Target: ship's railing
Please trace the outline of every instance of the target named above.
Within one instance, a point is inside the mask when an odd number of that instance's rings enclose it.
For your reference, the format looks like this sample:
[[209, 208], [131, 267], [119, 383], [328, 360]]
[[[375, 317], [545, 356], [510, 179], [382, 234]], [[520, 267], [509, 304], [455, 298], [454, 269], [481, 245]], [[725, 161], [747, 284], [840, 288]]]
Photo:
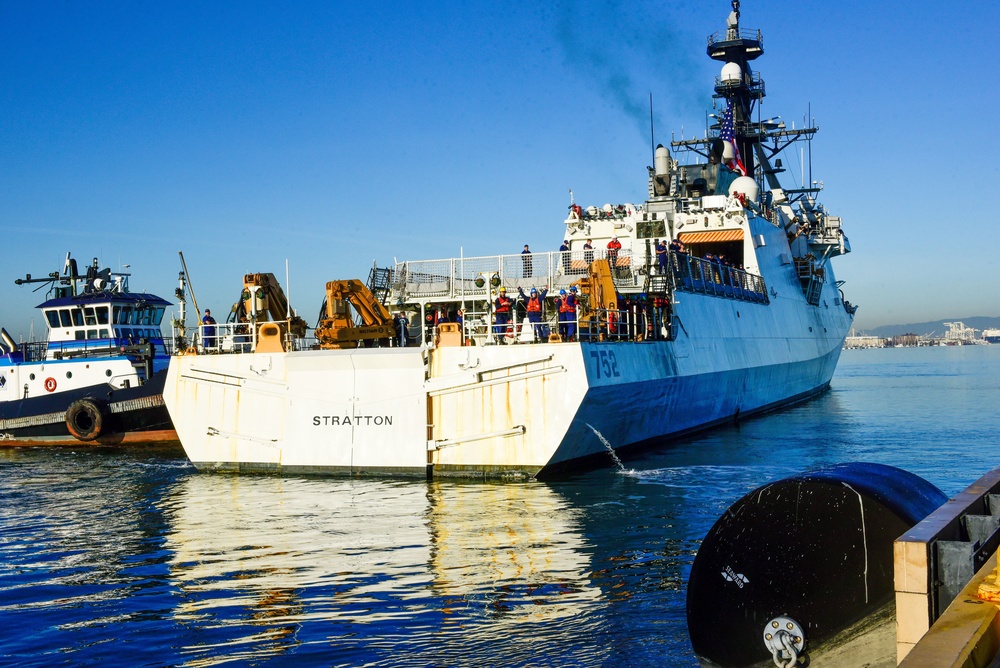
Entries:
[[623, 304], [621, 308], [596, 309], [591, 312], [592, 317], [585, 319], [581, 326], [579, 338], [583, 341], [630, 342], [665, 340], [673, 340], [675, 333], [670, 316], [669, 303], [665, 300], [660, 303], [649, 300], [643, 302], [639, 301]]
[[606, 249], [600, 249], [550, 252], [398, 262], [393, 273], [394, 277], [390, 301], [460, 300], [464, 298], [487, 298], [501, 286], [515, 294], [519, 288], [527, 292], [533, 287], [548, 287], [550, 291], [569, 288], [572, 283], [586, 276], [589, 263], [597, 259], [608, 258], [610, 252], [614, 260], [614, 279], [617, 285], [633, 286], [633, 257], [630, 249], [622, 249], [614, 253]]
[[725, 264], [718, 261], [692, 256], [687, 253], [670, 252], [670, 259], [673, 270], [674, 284], [676, 290], [706, 294], [755, 303], [769, 304], [769, 297], [765, 281], [761, 276], [747, 272], [743, 269]]
[[[121, 347], [133, 343], [119, 339], [88, 340], [59, 342], [36, 341], [20, 343], [16, 351], [24, 362], [42, 362], [48, 360], [71, 360], [115, 357], [122, 356]], [[162, 339], [153, 339], [156, 348], [161, 355], [164, 351]]]
[[[615, 308], [591, 309], [581, 304], [574, 318], [560, 321], [558, 312], [551, 310], [537, 323], [530, 322], [521, 308], [515, 307], [512, 322], [497, 324], [493, 312], [468, 309], [460, 320], [461, 340], [479, 345], [520, 344], [557, 341], [610, 342], [673, 340], [675, 331], [671, 323], [669, 301], [665, 298], [644, 298], [636, 296], [627, 298]], [[437, 327], [442, 323], [429, 319], [422, 327], [423, 345], [435, 346]], [[421, 345], [412, 336], [414, 330], [412, 323], [409, 329], [411, 337], [409, 345]]]
[[719, 31], [708, 36], [707, 41], [709, 48], [719, 43], [731, 42], [741, 40], [755, 42], [762, 48], [763, 44], [762, 32], [758, 29], [735, 29], [731, 28], [724, 31]]
[[[248, 323], [219, 323], [212, 325], [202, 324], [182, 331], [175, 329], [169, 349], [172, 353], [181, 350], [179, 340], [185, 343], [184, 349], [194, 348], [198, 354], [230, 354], [251, 353], [255, 351], [258, 341], [258, 328]], [[318, 348], [315, 337], [292, 337], [290, 342], [286, 341], [287, 349], [291, 351], [308, 350]]]

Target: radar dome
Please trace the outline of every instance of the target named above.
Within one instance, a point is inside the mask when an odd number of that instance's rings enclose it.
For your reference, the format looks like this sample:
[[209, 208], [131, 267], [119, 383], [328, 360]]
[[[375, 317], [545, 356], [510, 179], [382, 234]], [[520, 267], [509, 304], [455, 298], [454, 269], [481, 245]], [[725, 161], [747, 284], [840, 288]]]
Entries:
[[753, 178], [746, 176], [740, 176], [733, 181], [729, 188], [729, 196], [738, 193], [742, 193], [746, 197], [747, 201], [756, 201], [759, 193], [759, 186]]
[[741, 78], [742, 73], [740, 65], [736, 63], [730, 62], [725, 65], [722, 69], [721, 76], [721, 80], [723, 83], [734, 82], [739, 82]]

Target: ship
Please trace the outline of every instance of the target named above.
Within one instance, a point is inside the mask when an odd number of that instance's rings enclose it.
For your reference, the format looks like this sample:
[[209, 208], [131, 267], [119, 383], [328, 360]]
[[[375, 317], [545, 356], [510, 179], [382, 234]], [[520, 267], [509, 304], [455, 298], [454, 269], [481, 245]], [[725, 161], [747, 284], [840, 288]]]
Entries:
[[372, 269], [366, 283], [356, 279], [329, 281], [313, 340], [293, 336], [286, 317], [269, 312], [252, 275], [245, 276], [233, 329], [218, 331], [226, 353], [172, 358], [163, 395], [186, 454], [199, 470], [217, 470], [522, 478], [543, 478], [575, 467], [610, 461], [618, 451], [655, 444], [806, 400], [828, 389], [857, 307], [845, 300], [832, 259], [851, 251], [840, 220], [816, 200], [823, 184], [810, 178], [800, 188], [782, 185], [782, 151], [814, 138], [816, 127], [789, 128], [778, 118], [760, 119], [765, 80], [751, 67], [765, 47], [760, 31], [741, 28], [739, 1], [734, 1], [724, 29], [708, 38], [707, 55], [722, 65], [714, 84], [714, 119], [702, 138], [682, 139], [656, 147], [645, 176], [648, 196], [644, 202], [580, 206], [573, 197], [552, 239], [563, 239], [559, 251], [404, 261]]
[[153, 294], [130, 292], [128, 285], [129, 273], [100, 268], [97, 258], [81, 274], [76, 259], [67, 253], [62, 271], [16, 279], [15, 284], [48, 284], [47, 299], [37, 306], [48, 329], [45, 341], [16, 342], [6, 329], [0, 327], [0, 446], [110, 445], [177, 441], [162, 395], [169, 359], [159, 325], [170, 302]]
[[988, 328], [983, 330], [981, 335], [984, 342], [991, 344], [1000, 344], [1000, 329], [994, 328]]

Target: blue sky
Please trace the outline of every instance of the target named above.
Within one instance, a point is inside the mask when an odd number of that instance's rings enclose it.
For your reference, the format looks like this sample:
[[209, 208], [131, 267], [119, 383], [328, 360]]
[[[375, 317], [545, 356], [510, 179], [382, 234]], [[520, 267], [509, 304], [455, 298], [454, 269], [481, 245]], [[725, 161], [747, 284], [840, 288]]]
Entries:
[[[644, 201], [649, 156], [648, 99], [653, 94], [657, 141], [702, 135], [719, 64], [705, 56], [705, 36], [724, 28], [728, 0], [609, 2], [512, 2], [368, 3], [0, 2], [0, 249], [0, 325], [23, 336], [43, 293], [12, 283], [19, 276], [55, 271], [68, 250], [84, 264], [96, 256], [106, 266], [132, 265], [132, 288], [172, 296], [183, 250], [200, 306], [223, 314], [236, 299], [246, 272], [273, 272], [282, 279], [289, 260], [291, 303], [313, 325], [327, 280], [366, 276], [373, 262], [518, 252], [526, 242], [536, 251], [557, 249], [571, 189], [582, 204]], [[1000, 13], [995, 3], [882, 2], [836, 3], [807, 0], [744, 0], [741, 26], [763, 30], [765, 54], [756, 64], [768, 87], [762, 113], [800, 125], [809, 107], [821, 131], [813, 145], [813, 177], [826, 185], [820, 200], [842, 219], [855, 251], [834, 266], [848, 299], [859, 304], [858, 327], [1000, 313], [997, 295], [1000, 214], [993, 204], [997, 176], [991, 44]], [[798, 161], [785, 159], [793, 186], [798, 179]]]

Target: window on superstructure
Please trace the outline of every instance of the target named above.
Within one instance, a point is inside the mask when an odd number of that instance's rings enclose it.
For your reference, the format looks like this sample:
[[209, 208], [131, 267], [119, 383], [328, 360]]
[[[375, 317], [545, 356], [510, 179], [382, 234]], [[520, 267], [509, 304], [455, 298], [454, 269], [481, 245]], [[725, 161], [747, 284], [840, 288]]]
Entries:
[[87, 339], [97, 339], [98, 337], [98, 330], [94, 329], [90, 329], [88, 330], [87, 331]]
[[120, 324], [125, 324], [132, 325], [132, 310], [130, 306], [123, 306], [122, 309], [122, 313], [121, 317]]
[[91, 307], [85, 307], [84, 310], [85, 324], [88, 326], [92, 326], [97, 324], [95, 308]]
[[97, 325], [109, 325], [109, 313], [108, 306], [100, 306], [96, 308]]
[[106, 328], [101, 328], [99, 332], [99, 338], [109, 338], [109, 330]]
[[59, 314], [57, 310], [49, 310], [45, 312], [49, 327], [54, 329], [60, 326], [59, 318]]
[[639, 221], [637, 224], [637, 238], [649, 238], [660, 239], [665, 238], [666, 232], [665, 221], [659, 220], [652, 220], [648, 221]]
[[74, 326], [79, 327], [84, 326], [84, 321], [82, 309], [78, 308], [74, 308], [71, 312], [72, 317]]
[[70, 313], [68, 309], [62, 309], [59, 311], [61, 326], [67, 328], [72, 327], [72, 321]]
[[165, 309], [162, 307], [158, 307], [155, 312], [155, 316], [154, 320], [152, 324], [158, 326], [161, 324], [164, 315]]
[[77, 340], [84, 340], [85, 338], [85, 331], [81, 330], [77, 330], [74, 334], [74, 339]]

